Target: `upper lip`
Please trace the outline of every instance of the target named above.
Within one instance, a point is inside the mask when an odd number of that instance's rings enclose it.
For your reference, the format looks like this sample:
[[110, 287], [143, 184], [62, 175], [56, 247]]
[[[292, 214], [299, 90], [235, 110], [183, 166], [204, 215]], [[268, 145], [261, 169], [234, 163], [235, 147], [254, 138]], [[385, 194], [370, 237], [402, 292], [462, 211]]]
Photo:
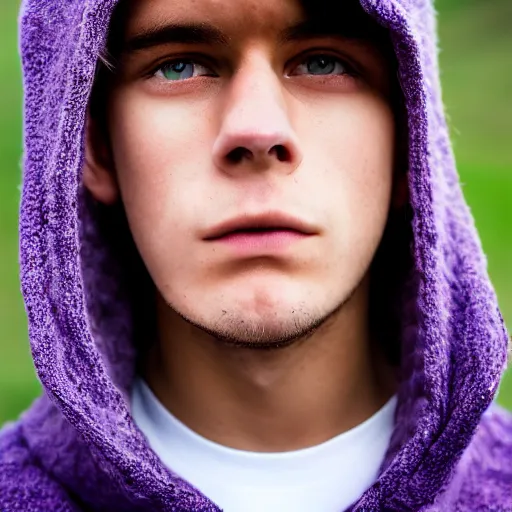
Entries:
[[284, 212], [275, 211], [260, 214], [250, 215], [243, 215], [221, 222], [207, 231], [204, 237], [205, 240], [217, 239], [236, 231], [254, 229], [269, 229], [269, 228], [294, 230], [308, 235], [317, 233], [319, 231], [312, 224]]

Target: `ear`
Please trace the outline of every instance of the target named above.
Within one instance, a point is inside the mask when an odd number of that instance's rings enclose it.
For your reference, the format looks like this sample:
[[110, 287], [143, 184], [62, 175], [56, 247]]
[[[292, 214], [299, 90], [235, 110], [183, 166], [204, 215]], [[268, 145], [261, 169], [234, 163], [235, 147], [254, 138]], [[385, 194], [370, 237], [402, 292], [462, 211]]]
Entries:
[[85, 143], [85, 157], [83, 171], [83, 181], [84, 185], [95, 199], [100, 202], [109, 205], [114, 204], [119, 198], [119, 189], [115, 171], [114, 164], [106, 130], [102, 129], [98, 121], [93, 119], [89, 114], [86, 122]]

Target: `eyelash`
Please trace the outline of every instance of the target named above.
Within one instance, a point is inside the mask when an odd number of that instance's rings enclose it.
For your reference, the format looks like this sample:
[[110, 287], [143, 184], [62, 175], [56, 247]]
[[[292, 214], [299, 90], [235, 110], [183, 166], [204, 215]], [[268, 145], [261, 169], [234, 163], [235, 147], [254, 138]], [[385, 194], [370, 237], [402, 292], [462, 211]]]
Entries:
[[[285, 75], [289, 77], [296, 76], [316, 76], [320, 77], [331, 76], [345, 76], [356, 77], [360, 75], [353, 65], [349, 63], [347, 59], [342, 58], [338, 55], [334, 55], [328, 51], [315, 51], [317, 52], [303, 54], [293, 59], [294, 63], [293, 71], [300, 65], [307, 63], [308, 60], [317, 57], [322, 57], [331, 59], [336, 63], [341, 63], [344, 68], [344, 73], [333, 75], [312, 75], [314, 74], [295, 75], [288, 73]], [[184, 57], [170, 59], [160, 63], [148, 73], [148, 78], [158, 78], [157, 73], [164, 70], [174, 64], [183, 63], [189, 63], [201, 66], [211, 71], [214, 66], [210, 62], [206, 63], [204, 57], [195, 55], [191, 56], [182, 56]], [[219, 75], [212, 71], [212, 74], [198, 75], [201, 77], [210, 77], [217, 78]], [[182, 82], [197, 77], [190, 77], [178, 81]], [[162, 79], [169, 83], [173, 80]]]
[[[295, 69], [300, 65], [306, 63], [309, 59], [322, 57], [334, 60], [337, 63], [341, 63], [344, 68], [344, 72], [340, 75], [315, 75], [318, 76], [343, 76], [347, 75], [353, 77], [359, 76], [359, 72], [356, 70], [355, 66], [351, 64], [347, 58], [344, 58], [337, 54], [333, 54], [332, 51], [319, 49], [319, 50], [310, 51], [301, 54], [297, 57], [293, 59], [294, 66], [293, 69]], [[287, 72], [287, 76], [301, 76], [299, 75], [293, 75]], [[315, 76], [314, 74], [309, 76]]]

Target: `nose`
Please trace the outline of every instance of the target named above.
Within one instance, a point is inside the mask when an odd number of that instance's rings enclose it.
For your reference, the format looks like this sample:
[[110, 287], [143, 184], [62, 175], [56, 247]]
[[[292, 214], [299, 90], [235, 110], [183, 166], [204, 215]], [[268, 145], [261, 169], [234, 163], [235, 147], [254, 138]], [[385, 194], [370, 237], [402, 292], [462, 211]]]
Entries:
[[302, 157], [297, 138], [290, 121], [283, 96], [281, 82], [270, 67], [261, 63], [259, 64], [249, 64], [239, 70], [232, 79], [221, 116], [222, 121], [213, 148], [213, 157], [216, 167], [229, 174], [251, 171], [278, 170], [285, 173], [292, 173], [300, 164]]

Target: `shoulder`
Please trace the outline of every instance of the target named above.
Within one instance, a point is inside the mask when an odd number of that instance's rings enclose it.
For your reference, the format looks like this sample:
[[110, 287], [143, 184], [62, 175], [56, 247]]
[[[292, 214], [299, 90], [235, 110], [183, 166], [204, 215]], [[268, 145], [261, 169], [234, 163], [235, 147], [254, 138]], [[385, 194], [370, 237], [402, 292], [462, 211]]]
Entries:
[[33, 458], [22, 436], [22, 427], [21, 422], [4, 427], [0, 432], [0, 511], [5, 512], [78, 512], [77, 508], [72, 505], [66, 493], [37, 463]]
[[444, 496], [450, 505], [450, 510], [461, 512], [512, 512], [512, 414], [497, 405], [493, 405], [483, 416], [472, 441], [463, 456], [452, 481]]

